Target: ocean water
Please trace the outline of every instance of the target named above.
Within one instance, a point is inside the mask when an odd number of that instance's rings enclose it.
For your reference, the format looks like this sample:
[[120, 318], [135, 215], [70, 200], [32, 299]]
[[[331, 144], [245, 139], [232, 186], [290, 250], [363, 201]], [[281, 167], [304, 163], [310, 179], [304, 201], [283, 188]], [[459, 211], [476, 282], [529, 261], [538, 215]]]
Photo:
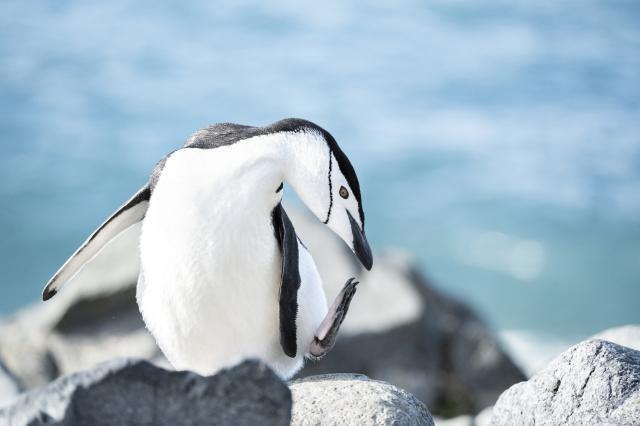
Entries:
[[92, 229], [143, 183], [159, 157], [181, 145], [192, 131], [212, 123], [227, 121], [259, 125], [292, 116], [307, 118], [330, 130], [353, 161], [361, 179], [369, 237], [375, 250], [390, 246], [409, 250], [435, 285], [471, 303], [495, 328], [511, 337], [521, 332], [567, 342], [613, 326], [640, 321], [640, 3], [629, 1], [473, 1], [319, 2], [303, 5], [293, 1], [163, 2], [116, 0], [108, 2], [2, 0], [0, 8], [0, 311], [4, 315], [39, 299], [43, 284]]

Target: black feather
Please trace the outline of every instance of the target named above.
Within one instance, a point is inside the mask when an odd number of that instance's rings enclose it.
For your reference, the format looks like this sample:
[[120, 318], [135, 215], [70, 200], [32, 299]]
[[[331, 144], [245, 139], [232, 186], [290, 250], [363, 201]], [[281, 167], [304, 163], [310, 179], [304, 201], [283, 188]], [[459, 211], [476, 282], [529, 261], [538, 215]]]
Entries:
[[279, 295], [279, 308], [280, 342], [285, 354], [290, 357], [295, 357], [297, 353], [297, 332], [296, 323], [298, 310], [297, 295], [301, 282], [299, 267], [298, 239], [292, 224], [280, 202], [272, 211], [272, 222], [282, 257], [282, 266], [281, 283]]

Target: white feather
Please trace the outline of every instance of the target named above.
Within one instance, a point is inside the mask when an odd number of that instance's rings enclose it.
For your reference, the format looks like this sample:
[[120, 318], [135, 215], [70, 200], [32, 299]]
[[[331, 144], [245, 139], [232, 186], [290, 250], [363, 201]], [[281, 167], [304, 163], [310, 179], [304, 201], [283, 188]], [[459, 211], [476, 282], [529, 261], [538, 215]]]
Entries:
[[[285, 178], [300, 189], [305, 185], [305, 173], [317, 173], [312, 169], [302, 170], [288, 167], [318, 153], [313, 141], [300, 143], [301, 134], [261, 136], [216, 149], [182, 149], [170, 156], [153, 192], [142, 230], [141, 241], [141, 272], [137, 293], [138, 303], [146, 324], [170, 362], [178, 369], [188, 369], [206, 375], [250, 357], [263, 359], [284, 377], [290, 377], [302, 366], [303, 358], [317, 328], [328, 310], [319, 276], [312, 258], [304, 247], [300, 246], [300, 271], [302, 282], [298, 295], [298, 352], [295, 358], [286, 357], [280, 345], [278, 300], [282, 261], [272, 225], [271, 212], [283, 195], [274, 191]], [[330, 160], [325, 152], [325, 165]]]

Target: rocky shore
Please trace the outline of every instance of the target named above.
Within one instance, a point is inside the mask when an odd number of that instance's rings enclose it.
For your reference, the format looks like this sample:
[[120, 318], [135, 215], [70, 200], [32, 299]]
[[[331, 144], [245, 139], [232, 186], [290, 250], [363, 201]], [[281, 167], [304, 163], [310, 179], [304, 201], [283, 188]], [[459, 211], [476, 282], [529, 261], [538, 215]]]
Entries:
[[307, 365], [291, 383], [282, 382], [266, 365], [251, 360], [211, 377], [172, 371], [143, 325], [135, 303], [136, 257], [122, 254], [135, 252], [137, 236], [135, 228], [115, 241], [51, 302], [36, 304], [0, 322], [0, 425], [53, 424], [291, 424], [298, 425], [335, 424], [371, 425], [378, 424], [425, 425], [436, 424], [476, 425], [489, 424], [640, 424], [640, 359], [638, 326], [609, 331], [569, 349], [529, 380], [503, 350], [492, 332], [471, 308], [439, 291], [399, 252], [379, 252], [372, 272], [364, 271], [339, 241], [304, 215], [292, 211], [292, 221], [317, 262], [331, 300], [347, 277], [356, 276], [362, 281], [334, 350], [320, 362]]
[[285, 383], [263, 363], [250, 360], [210, 377], [203, 377], [193, 373], [168, 371], [142, 360], [122, 359], [100, 364], [94, 369], [69, 375], [19, 397], [12, 405], [0, 412], [0, 421], [9, 424], [41, 425], [50, 424], [79, 425], [248, 425], [290, 425], [344, 424], [361, 425], [372, 424], [433, 425], [433, 421], [425, 406], [412, 395], [389, 384], [371, 380], [363, 376], [348, 374], [318, 376]]
[[[355, 374], [331, 374], [308, 377], [285, 383], [266, 365], [256, 360], [247, 360], [239, 365], [209, 377], [202, 377], [194, 373], [169, 371], [139, 359], [120, 359], [102, 363], [90, 370], [67, 375], [49, 384], [19, 395], [14, 393], [0, 395], [13, 400], [0, 410], [0, 424], [15, 425], [122, 425], [200, 425], [204, 424], [231, 425], [434, 425], [434, 420], [426, 406], [410, 393], [395, 386]], [[514, 385], [502, 394], [494, 407], [489, 407], [476, 416], [463, 416], [448, 420], [436, 419], [435, 425], [577, 425], [592, 424], [637, 425], [640, 418], [640, 351], [603, 340], [593, 339], [581, 343], [567, 350], [531, 379]]]

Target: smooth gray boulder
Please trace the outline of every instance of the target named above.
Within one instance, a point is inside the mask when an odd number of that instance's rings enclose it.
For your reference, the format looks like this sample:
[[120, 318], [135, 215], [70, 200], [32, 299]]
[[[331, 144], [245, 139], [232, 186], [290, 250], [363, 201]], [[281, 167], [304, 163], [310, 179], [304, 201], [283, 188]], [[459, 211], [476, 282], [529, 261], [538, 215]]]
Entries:
[[501, 395], [493, 409], [492, 425], [506, 425], [640, 425], [640, 351], [638, 351], [603, 340], [589, 340], [572, 347], [560, 355], [543, 370], [527, 381], [513, 386]]
[[334, 374], [306, 378], [293, 381], [290, 385], [293, 399], [292, 426], [333, 425], [373, 426], [378, 425], [416, 426], [433, 426], [433, 420], [425, 405], [409, 393], [387, 383], [368, 379], [366, 376], [350, 374]]
[[267, 366], [257, 361], [248, 361], [210, 377], [203, 377], [190, 372], [169, 372], [142, 360], [121, 359], [102, 364], [95, 369], [66, 376], [48, 385], [23, 395], [12, 405], [0, 411], [0, 424], [8, 424], [13, 426], [55, 424], [70, 426], [81, 425], [155, 425], [201, 425], [205, 424], [228, 425], [289, 425], [291, 409], [291, 393], [286, 384]]
[[18, 396], [22, 390], [22, 386], [13, 375], [5, 366], [0, 359], [0, 408], [1, 408], [13, 402]]

